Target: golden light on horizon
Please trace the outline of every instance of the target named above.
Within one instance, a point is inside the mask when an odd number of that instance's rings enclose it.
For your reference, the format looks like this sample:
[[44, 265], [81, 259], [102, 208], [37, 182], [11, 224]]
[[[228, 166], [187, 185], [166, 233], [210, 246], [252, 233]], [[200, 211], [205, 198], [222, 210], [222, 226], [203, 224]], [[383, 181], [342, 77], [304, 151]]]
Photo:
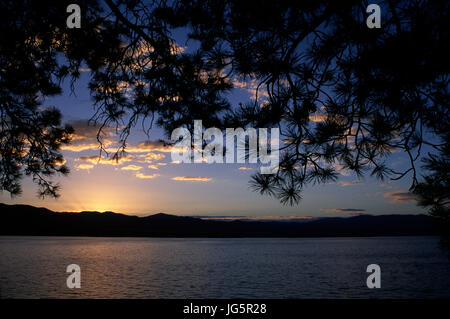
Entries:
[[130, 207], [130, 199], [131, 195], [126, 189], [117, 187], [110, 186], [103, 184], [92, 185], [92, 184], [87, 187], [77, 189], [77, 191], [72, 193], [70, 198], [62, 198], [63, 200], [60, 206], [65, 206], [76, 212], [87, 211], [95, 211], [102, 212], [106, 211], [121, 212], [128, 211]]

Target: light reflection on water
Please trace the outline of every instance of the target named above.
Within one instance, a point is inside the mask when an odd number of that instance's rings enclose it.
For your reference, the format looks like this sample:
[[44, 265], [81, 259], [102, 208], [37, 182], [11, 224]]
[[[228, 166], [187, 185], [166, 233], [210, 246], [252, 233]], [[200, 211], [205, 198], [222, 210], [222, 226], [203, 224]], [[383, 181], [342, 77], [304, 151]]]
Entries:
[[[423, 298], [450, 297], [450, 265], [448, 255], [438, 247], [438, 237], [323, 238], [191, 239], [135, 238], [45, 237], [0, 237], [0, 297], [5, 298]], [[366, 266], [373, 263], [380, 264], [382, 289], [367, 289], [366, 284]], [[66, 285], [66, 266], [73, 263], [81, 266], [81, 289], [68, 289]]]

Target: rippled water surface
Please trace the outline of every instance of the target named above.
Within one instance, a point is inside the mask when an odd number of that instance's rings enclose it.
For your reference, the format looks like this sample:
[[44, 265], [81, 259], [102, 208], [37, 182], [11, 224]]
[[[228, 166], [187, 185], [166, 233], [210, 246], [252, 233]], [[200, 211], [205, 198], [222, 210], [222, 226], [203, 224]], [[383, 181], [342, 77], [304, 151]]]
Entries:
[[[323, 238], [308, 238], [204, 239], [124, 238], [57, 237], [0, 237], [0, 297], [5, 298], [423, 298], [450, 297], [450, 255], [439, 247], [439, 237]], [[378, 264], [381, 268], [381, 289], [368, 289], [366, 285], [366, 267], [370, 264]], [[69, 289], [66, 285], [66, 267], [70, 264], [78, 264], [81, 268], [81, 289]]]

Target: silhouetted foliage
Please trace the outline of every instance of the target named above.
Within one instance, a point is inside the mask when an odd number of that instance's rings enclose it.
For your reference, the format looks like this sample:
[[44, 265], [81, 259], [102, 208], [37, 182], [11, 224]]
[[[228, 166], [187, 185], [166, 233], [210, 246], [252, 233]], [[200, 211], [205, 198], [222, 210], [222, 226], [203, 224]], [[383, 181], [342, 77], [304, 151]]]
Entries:
[[[381, 1], [382, 25], [381, 29], [368, 29], [365, 21], [368, 15], [364, 1], [225, 1], [221, 0], [173, 1], [106, 0], [102, 6], [86, 1], [80, 5], [88, 11], [83, 14], [83, 28], [70, 30], [64, 28], [64, 20], [51, 10], [33, 7], [26, 1], [28, 15], [2, 8], [2, 69], [12, 72], [26, 61], [32, 69], [21, 72], [32, 83], [23, 86], [28, 89], [36, 87], [36, 83], [49, 83], [46, 88], [38, 87], [32, 92], [35, 96], [59, 93], [53, 80], [59, 75], [76, 77], [79, 64], [85, 62], [91, 70], [90, 87], [97, 111], [92, 119], [104, 126], [121, 126], [121, 145], [115, 156], [126, 150], [126, 141], [131, 129], [141, 121], [149, 130], [154, 122], [165, 129], [168, 136], [178, 126], [191, 127], [194, 119], [202, 119], [205, 127], [279, 127], [284, 142], [279, 173], [268, 176], [254, 175], [250, 186], [260, 193], [276, 197], [284, 204], [298, 204], [302, 190], [308, 183], [324, 183], [337, 180], [340, 170], [349, 170], [360, 176], [367, 174], [381, 178], [401, 179], [410, 173], [413, 189], [420, 183], [415, 162], [422, 157], [440, 159], [448, 142], [449, 122], [448, 95], [449, 67], [449, 3], [445, 1]], [[232, 106], [227, 95], [237, 82], [243, 80], [253, 81], [256, 95], [238, 106]], [[52, 54], [47, 63], [30, 53], [31, 47], [24, 51], [16, 47], [26, 44], [29, 37], [47, 39], [37, 46], [38, 53], [48, 52]], [[389, 163], [389, 154], [398, 151], [405, 152], [410, 160], [409, 168], [398, 172]], [[183, 30], [193, 49], [183, 50], [182, 43], [176, 43], [174, 30]], [[34, 74], [34, 62], [42, 63], [44, 81]], [[20, 34], [5, 45], [4, 35], [12, 29]], [[16, 89], [11, 82], [1, 104]], [[60, 52], [70, 63], [66, 66], [55, 56]], [[28, 20], [24, 29], [14, 23], [22, 18]], [[18, 7], [17, 2], [7, 2], [6, 7]], [[54, 38], [61, 47], [54, 48], [51, 44]], [[9, 162], [2, 148], [2, 162]], [[18, 100], [17, 106], [25, 110], [25, 104]], [[21, 52], [3, 52], [4, 47]], [[7, 183], [2, 183], [2, 188], [11, 191]], [[16, 53], [22, 59], [10, 61]], [[7, 175], [8, 170], [2, 168], [2, 177]], [[425, 146], [430, 155], [422, 154]], [[18, 94], [22, 99], [28, 92]], [[15, 184], [18, 177], [11, 175]], [[38, 20], [39, 14], [47, 18]]]
[[66, 125], [61, 125], [61, 115], [59, 110], [52, 106], [44, 106], [46, 98], [61, 94], [61, 81], [68, 76], [74, 81], [79, 77], [82, 63], [95, 70], [104, 66], [106, 60], [114, 61], [114, 49], [120, 45], [118, 28], [109, 24], [94, 1], [77, 1], [82, 6], [89, 9], [84, 12], [83, 28], [78, 30], [66, 28], [66, 7], [73, 1], [49, 1], [45, 2], [29, 1], [10, 1], [0, 3], [0, 166], [0, 190], [6, 190], [13, 196], [21, 193], [20, 180], [23, 174], [32, 176], [33, 180], [39, 185], [39, 196], [58, 196], [59, 186], [49, 179], [56, 173], [67, 174], [70, 170], [64, 165], [65, 161], [59, 150], [62, 145], [69, 143], [73, 129]]
[[443, 156], [439, 158], [433, 155], [424, 160], [425, 164], [424, 167], [430, 175], [423, 176], [423, 182], [418, 183], [414, 189], [414, 193], [418, 196], [418, 205], [425, 207], [430, 207], [429, 212], [431, 215], [440, 219], [442, 223], [444, 233], [450, 240], [450, 162], [449, 143], [446, 147], [446, 152]]

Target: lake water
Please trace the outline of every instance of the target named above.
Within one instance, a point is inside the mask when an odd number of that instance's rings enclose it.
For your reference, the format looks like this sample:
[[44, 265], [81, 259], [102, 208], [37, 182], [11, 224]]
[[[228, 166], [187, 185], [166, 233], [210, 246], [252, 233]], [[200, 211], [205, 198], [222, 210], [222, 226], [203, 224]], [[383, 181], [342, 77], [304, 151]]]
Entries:
[[[322, 238], [191, 239], [56, 237], [0, 237], [0, 297], [5, 298], [425, 298], [450, 297], [450, 261], [448, 252], [439, 248], [439, 237]], [[366, 285], [366, 269], [368, 264], [378, 264], [381, 268], [381, 289], [368, 289]], [[74, 263], [81, 267], [81, 289], [69, 289], [66, 285], [66, 266]]]

